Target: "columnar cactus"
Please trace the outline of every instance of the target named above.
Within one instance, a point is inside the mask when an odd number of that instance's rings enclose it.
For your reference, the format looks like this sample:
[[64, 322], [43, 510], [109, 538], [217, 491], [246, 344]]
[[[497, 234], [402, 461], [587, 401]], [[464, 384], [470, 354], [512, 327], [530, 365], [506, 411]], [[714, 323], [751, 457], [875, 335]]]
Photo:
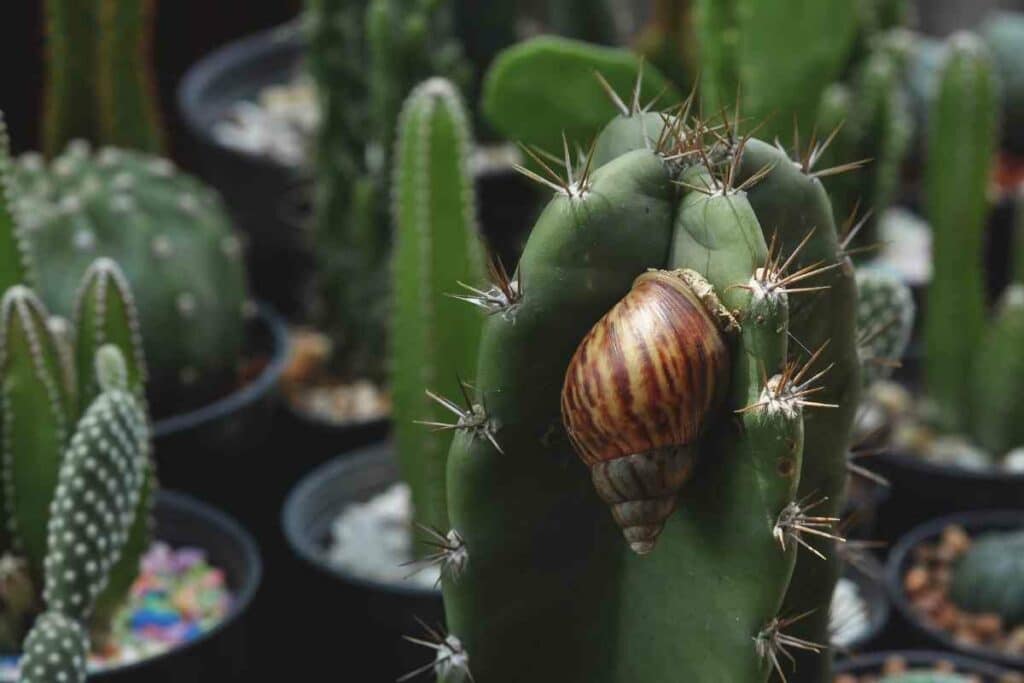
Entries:
[[154, 153], [162, 151], [164, 144], [162, 126], [155, 98], [155, 82], [150, 57], [154, 12], [153, 0], [46, 0], [47, 64], [43, 148], [47, 155], [56, 155], [73, 139], [85, 139], [96, 143], [132, 148]]
[[973, 418], [965, 388], [971, 385], [973, 361], [983, 335], [985, 312], [982, 243], [988, 208], [987, 195], [996, 139], [997, 109], [993, 68], [982, 43], [967, 33], [951, 38], [930, 120], [925, 175], [926, 210], [933, 229], [933, 278], [928, 291], [928, 307], [925, 318], [925, 386], [945, 427], [955, 431], [969, 428]]
[[[479, 338], [479, 312], [452, 298], [460, 281], [470, 287], [483, 278], [482, 248], [478, 231], [473, 181], [468, 168], [473, 139], [462, 100], [451, 82], [435, 77], [417, 86], [406, 101], [401, 113], [394, 167], [395, 174], [392, 211], [395, 230], [393, 277], [391, 393], [394, 407], [396, 444], [405, 480], [411, 484], [417, 523], [429, 528], [447, 529], [445, 497], [445, 458], [450, 437], [441, 431], [426, 434], [416, 420], [430, 421], [436, 429], [452, 419], [451, 404], [437, 402], [424, 392], [425, 385], [435, 397], [459, 397], [463, 390], [457, 377], [471, 375]], [[487, 308], [488, 294], [466, 289], [465, 295]], [[473, 419], [458, 414], [454, 420]]]
[[788, 651], [803, 648], [815, 655], [799, 667], [796, 680], [826, 681], [827, 608], [839, 568], [829, 527], [843, 496], [846, 445], [861, 384], [853, 319], [856, 295], [852, 268], [838, 241], [829, 200], [813, 169], [771, 145], [688, 119], [665, 114], [660, 127], [639, 114], [611, 124], [596, 147], [616, 152], [577, 161], [567, 154], [565, 176], [550, 175], [556, 194], [536, 224], [508, 289], [517, 295], [497, 302], [485, 325], [471, 397], [476, 422], [457, 431], [448, 458], [449, 557], [443, 576], [449, 638], [437, 647], [441, 680], [694, 681], [764, 681], [786, 665]]
[[140, 325], [152, 374], [152, 408], [160, 414], [195, 406], [224, 392], [235, 380], [243, 339], [245, 313], [249, 306], [241, 247], [218, 197], [198, 181], [175, 170], [168, 160], [111, 147], [93, 152], [85, 142], [77, 142], [48, 164], [36, 153], [21, 157], [13, 175], [14, 210], [21, 219], [21, 235], [37, 272], [38, 294], [55, 314], [71, 317], [78, 283], [94, 259], [107, 256], [121, 265], [139, 300]]
[[421, 79], [436, 74], [455, 76], [463, 71], [458, 45], [451, 39], [451, 3], [426, 0], [372, 0], [368, 3], [351, 0], [307, 0], [310, 67], [320, 97], [321, 123], [317, 145], [314, 232], [317, 248], [321, 315], [336, 342], [342, 372], [381, 374], [379, 349], [385, 338], [387, 314], [380, 292], [386, 290], [389, 243], [387, 207], [390, 180], [388, 168], [402, 97]]

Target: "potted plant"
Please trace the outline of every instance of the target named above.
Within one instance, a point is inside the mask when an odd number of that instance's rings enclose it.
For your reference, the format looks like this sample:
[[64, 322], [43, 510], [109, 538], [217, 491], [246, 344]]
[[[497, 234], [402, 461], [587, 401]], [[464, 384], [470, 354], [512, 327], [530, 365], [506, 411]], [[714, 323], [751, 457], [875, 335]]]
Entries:
[[[148, 53], [152, 17], [150, 3], [137, 0], [73, 3], [56, 0], [47, 4], [49, 34], [44, 146], [48, 159], [30, 152], [15, 163], [4, 162], [8, 190], [20, 223], [20, 236], [38, 272], [38, 295], [55, 314], [70, 317], [77, 283], [93, 260], [103, 256], [117, 261], [140, 301], [138, 325], [149, 362], [148, 399], [155, 417], [156, 449], [166, 483], [230, 505], [236, 486], [200, 485], [233, 473], [240, 452], [260, 445], [266, 433], [285, 348], [275, 314], [249, 300], [241, 245], [215, 192], [176, 169], [170, 161], [155, 155], [162, 148], [163, 134], [152, 99]], [[195, 477], [197, 463], [211, 476]]]
[[1024, 584], [1018, 576], [1024, 512], [977, 510], [948, 515], [917, 526], [901, 538], [890, 554], [887, 566], [886, 585], [894, 605], [917, 639], [924, 643], [1019, 670], [1023, 665], [1024, 623], [1019, 603]]
[[[100, 680], [172, 680], [183, 671], [203, 671], [205, 680], [226, 680], [240, 672], [240, 620], [259, 581], [259, 556], [251, 539], [215, 512], [181, 497], [164, 496], [158, 505], [160, 541], [193, 546], [221, 542], [212, 552], [226, 564], [214, 567], [201, 551], [152, 545], [151, 513], [157, 496], [144, 385], [146, 373], [131, 294], [117, 265], [101, 257], [89, 268], [80, 288], [72, 322], [53, 317], [27, 284], [37, 279], [8, 204], [9, 184], [0, 201], [0, 239], [6, 250], [0, 278], [5, 290], [0, 309], [0, 398], [3, 405], [2, 504], [5, 523], [0, 545], [0, 680], [83, 681], [88, 673], [101, 670]], [[200, 658], [213, 647], [234, 655], [218, 666]], [[146, 633], [138, 626], [159, 611], [165, 627]], [[186, 591], [192, 591], [192, 603], [177, 601]]]
[[967, 683], [974, 680], [983, 683], [1014, 683], [1020, 680], [1020, 675], [1014, 672], [948, 652], [939, 652], [909, 650], [901, 651], [870, 653], [839, 663], [834, 683]]
[[931, 115], [925, 189], [933, 235], [933, 272], [924, 307], [923, 374], [921, 386], [877, 385], [869, 401], [892, 433], [892, 447], [872, 460], [880, 473], [891, 481], [893, 494], [884, 513], [887, 537], [893, 537], [920, 520], [950, 511], [982, 507], [1020, 505], [1023, 477], [1015, 469], [1014, 449], [1024, 444], [1024, 437], [1018, 436], [1015, 412], [1022, 385], [1019, 368], [1024, 288], [1015, 283], [1005, 290], [990, 316], [986, 302], [982, 242], [988, 204], [987, 195], [996, 130], [995, 90], [991, 64], [979, 40], [963, 33], [952, 38], [940, 74], [940, 85]]

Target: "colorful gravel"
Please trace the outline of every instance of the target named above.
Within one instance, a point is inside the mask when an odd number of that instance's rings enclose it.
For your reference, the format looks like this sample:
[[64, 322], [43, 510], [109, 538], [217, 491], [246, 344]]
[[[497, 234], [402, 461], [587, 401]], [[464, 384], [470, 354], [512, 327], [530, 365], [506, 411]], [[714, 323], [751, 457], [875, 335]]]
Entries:
[[[90, 670], [96, 671], [155, 656], [195, 639], [222, 621], [230, 609], [231, 599], [223, 570], [210, 566], [202, 550], [190, 548], [173, 549], [163, 543], [156, 543], [142, 559], [140, 574], [132, 588], [128, 602], [115, 618], [110, 647], [90, 656]], [[0, 657], [0, 681], [16, 681], [17, 657]]]

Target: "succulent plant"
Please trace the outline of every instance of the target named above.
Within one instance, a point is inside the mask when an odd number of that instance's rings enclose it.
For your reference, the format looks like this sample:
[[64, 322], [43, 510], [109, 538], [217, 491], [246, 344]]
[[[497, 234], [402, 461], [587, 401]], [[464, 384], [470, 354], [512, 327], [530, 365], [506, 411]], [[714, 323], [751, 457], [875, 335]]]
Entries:
[[[465, 107], [453, 83], [434, 77], [417, 86], [408, 97], [402, 111], [395, 154], [392, 214], [395, 227], [393, 278], [391, 389], [395, 422], [395, 439], [404, 478], [411, 485], [416, 522], [427, 529], [447, 529], [445, 497], [445, 455], [450, 439], [443, 429], [453, 407], [431, 397], [458, 396], [461, 391], [459, 376], [471, 373], [479, 339], [480, 312], [452, 298], [460, 281], [466, 285], [465, 296], [487, 308], [487, 293], [471, 288], [484, 278], [482, 246], [478, 230], [473, 180], [469, 168], [473, 140]], [[427, 421], [436, 429], [427, 435], [417, 421]]]
[[55, 314], [69, 318], [74, 312], [78, 284], [93, 260], [104, 256], [119, 263], [139, 300], [140, 324], [151, 372], [151, 403], [157, 415], [193, 407], [221, 394], [234, 383], [243, 341], [245, 313], [249, 308], [240, 240], [231, 232], [229, 218], [215, 193], [191, 177], [177, 171], [169, 160], [136, 152], [107, 147], [94, 152], [86, 142], [75, 142], [48, 164], [37, 154], [24, 155], [13, 170], [10, 195], [21, 224], [20, 235], [37, 274], [34, 282], [40, 297]]
[[867, 264], [858, 268], [856, 274], [858, 294], [857, 313], [858, 349], [860, 353], [864, 386], [889, 377], [903, 355], [910, 340], [914, 322], [916, 307], [909, 287], [898, 274], [883, 265]]
[[156, 87], [150, 56], [155, 9], [153, 0], [46, 0], [47, 63], [43, 147], [48, 156], [57, 155], [71, 140], [84, 139], [95, 143], [158, 153], [164, 148], [162, 124], [155, 98]]
[[976, 538], [967, 552], [959, 561], [954, 569], [950, 595], [954, 603], [964, 611], [975, 614], [997, 614], [1006, 627], [1011, 629], [1024, 623], [1024, 532], [1020, 531], [987, 532]]
[[826, 616], [838, 569], [831, 524], [843, 500], [846, 446], [861, 386], [854, 320], [856, 292], [852, 268], [839, 242], [828, 197], [814, 170], [772, 145], [738, 134], [733, 121], [712, 125], [681, 114], [685, 107], [663, 116], [636, 110], [613, 121], [581, 162], [566, 150], [563, 175], [540, 163], [555, 196], [537, 221], [513, 277], [495, 282], [496, 291], [516, 293], [496, 300], [483, 329], [469, 412], [477, 419], [458, 428], [447, 458], [448, 543], [441, 554], [449, 635], [435, 634], [436, 670], [443, 681], [584, 681], [691, 680], [766, 681], [774, 670], [782, 674], [788, 652], [803, 649], [810, 655], [791, 680], [827, 681]]
[[1024, 122], [1024, 53], [1024, 13], [1018, 12], [998, 11], [988, 15], [979, 28], [979, 32], [992, 54], [999, 78], [998, 86], [1000, 90], [1003, 119], [1003, 139], [1012, 150], [1018, 153], [1024, 150], [1024, 136], [1021, 132], [1021, 127]]
[[427, 0], [308, 0], [306, 12], [310, 67], [320, 99], [321, 123], [317, 143], [314, 232], [318, 265], [320, 315], [335, 341], [338, 371], [380, 377], [384, 370], [379, 351], [385, 340], [388, 316], [382, 293], [388, 286], [389, 237], [387, 199], [390, 193], [389, 163], [402, 99], [415, 84], [432, 75], [459, 76], [465, 72], [458, 43], [454, 41], [451, 2]]

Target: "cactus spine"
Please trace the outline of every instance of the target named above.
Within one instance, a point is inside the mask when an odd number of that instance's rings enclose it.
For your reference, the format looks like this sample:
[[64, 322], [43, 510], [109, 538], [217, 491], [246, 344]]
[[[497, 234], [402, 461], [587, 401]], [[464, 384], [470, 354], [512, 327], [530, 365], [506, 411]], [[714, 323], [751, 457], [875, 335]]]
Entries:
[[321, 315], [337, 343], [340, 371], [378, 376], [382, 373], [379, 350], [386, 336], [387, 311], [380, 293], [386, 290], [389, 242], [386, 198], [390, 193], [388, 169], [402, 98], [421, 79], [436, 74], [458, 77], [464, 75], [460, 48], [452, 39], [451, 3], [422, 0], [372, 0], [368, 4], [351, 0], [309, 0], [307, 6], [311, 71], [318, 88], [322, 120], [317, 146], [314, 233], [318, 246]]
[[46, 0], [47, 44], [47, 80], [44, 119], [43, 149], [48, 156], [55, 156], [71, 141], [77, 139], [158, 153], [164, 149], [162, 124], [155, 98], [155, 86], [150, 57], [154, 10], [152, 0]]
[[439, 424], [452, 417], [447, 408], [430, 399], [424, 392], [424, 385], [441, 397], [457, 398], [463, 393], [457, 376], [470, 376], [479, 338], [479, 312], [451, 298], [456, 282], [477, 283], [483, 278], [482, 251], [477, 229], [473, 184], [469, 169], [472, 138], [464, 106], [452, 82], [435, 77], [417, 86], [406, 101], [401, 114], [395, 157], [395, 174], [392, 211], [395, 228], [395, 248], [393, 268], [392, 358], [391, 383], [395, 421], [395, 438], [405, 480], [411, 484], [417, 523], [430, 528], [446, 529], [445, 466], [449, 436], [438, 431], [425, 435], [417, 419]]
[[935, 274], [929, 288], [924, 330], [926, 350], [925, 373], [927, 391], [947, 429], [965, 429], [972, 422], [965, 388], [971, 384], [972, 360], [980, 342], [985, 321], [985, 307], [982, 268], [982, 239], [988, 208], [987, 194], [996, 138], [997, 113], [995, 85], [991, 63], [981, 42], [967, 33], [952, 37], [930, 120], [925, 184], [927, 215], [933, 227], [933, 261]]
[[[571, 169], [534, 228], [513, 279], [519, 296], [485, 321], [472, 401], [484, 409], [491, 439], [470, 428], [457, 432], [448, 457], [448, 513], [465, 561], [443, 577], [448, 625], [461, 647], [460, 660], [477, 680], [502, 681], [532, 679], [576, 681], [695, 680], [765, 681], [785, 660], [782, 648], [828, 642], [823, 619], [795, 619], [813, 606], [826, 614], [837, 570], [829, 538], [814, 544], [829, 560], [796, 553], [808, 515], [830, 517], [840, 503], [845, 475], [845, 443], [859, 391], [859, 365], [855, 349], [853, 272], [839, 247], [828, 198], [812, 172], [772, 146], [753, 140], [714, 141], [699, 121], [675, 120], [653, 146], [638, 132], [639, 148]], [[725, 405], [709, 416], [709, 432], [697, 442], [698, 464], [648, 557], [631, 553], [573, 451], [559, 406], [567, 366], [583, 337], [628, 293], [635, 278], [649, 269], [693, 269], [711, 285], [702, 302], [715, 293], [741, 328], [730, 344], [732, 371]], [[609, 416], [622, 414], [628, 392], [654, 391], [666, 360], [642, 353], [642, 344], [605, 356], [598, 375], [616, 379], [623, 388], [594, 396]], [[826, 680], [827, 657], [820, 657], [798, 675], [807, 680]], [[798, 283], [813, 277], [826, 291], [804, 292]], [[788, 634], [801, 624], [811, 638], [795, 642]], [[810, 514], [805, 507], [819, 497], [829, 498]], [[815, 354], [789, 343], [790, 333]], [[616, 121], [612, 135], [623, 136], [623, 121]], [[701, 147], [705, 155], [678, 155]], [[464, 680], [462, 670], [443, 679]]]

